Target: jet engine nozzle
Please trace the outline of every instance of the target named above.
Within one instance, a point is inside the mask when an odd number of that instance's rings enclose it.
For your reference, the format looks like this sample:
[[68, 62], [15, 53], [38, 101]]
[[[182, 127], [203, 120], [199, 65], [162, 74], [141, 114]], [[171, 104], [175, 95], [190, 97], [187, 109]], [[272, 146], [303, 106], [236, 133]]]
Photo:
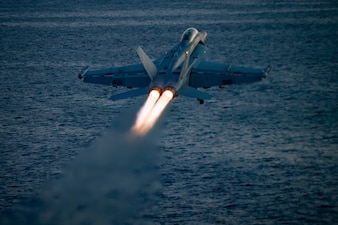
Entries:
[[157, 86], [155, 86], [151, 88], [149, 92], [149, 93], [153, 93], [151, 92], [156, 91], [159, 95], [159, 97], [162, 93], [162, 88]]
[[172, 98], [176, 97], [177, 96], [176, 91], [176, 89], [174, 87], [168, 86], [164, 89], [163, 94], [166, 93], [164, 92], [169, 93], [165, 91], [168, 91], [172, 93]]

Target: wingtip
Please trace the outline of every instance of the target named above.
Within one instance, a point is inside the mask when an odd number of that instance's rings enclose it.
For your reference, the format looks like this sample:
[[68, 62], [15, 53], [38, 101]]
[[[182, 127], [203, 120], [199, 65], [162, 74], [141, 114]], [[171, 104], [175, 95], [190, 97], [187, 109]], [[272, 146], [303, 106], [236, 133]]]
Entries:
[[89, 66], [87, 66], [83, 68], [78, 75], [79, 80], [80, 79], [83, 79], [85, 75], [88, 71], [89, 70]]
[[270, 65], [268, 65], [265, 69], [264, 71], [265, 77], [269, 76], [271, 73], [273, 69], [274, 68]]

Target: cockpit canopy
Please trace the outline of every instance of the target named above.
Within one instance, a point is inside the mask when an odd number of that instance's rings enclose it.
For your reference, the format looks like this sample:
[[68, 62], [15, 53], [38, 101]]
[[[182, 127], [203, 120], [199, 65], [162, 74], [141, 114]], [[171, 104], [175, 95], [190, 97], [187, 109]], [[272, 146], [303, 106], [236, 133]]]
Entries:
[[188, 28], [183, 34], [181, 38], [181, 42], [184, 41], [192, 42], [193, 39], [198, 35], [199, 31], [195, 28]]

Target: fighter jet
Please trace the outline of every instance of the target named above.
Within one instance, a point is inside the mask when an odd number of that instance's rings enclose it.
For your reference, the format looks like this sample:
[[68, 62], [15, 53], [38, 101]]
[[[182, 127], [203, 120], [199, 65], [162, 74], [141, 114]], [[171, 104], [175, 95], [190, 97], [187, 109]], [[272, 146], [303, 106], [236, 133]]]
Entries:
[[104, 69], [89, 71], [89, 67], [84, 68], [78, 76], [83, 82], [105, 85], [110, 85], [114, 87], [120, 86], [130, 88], [137, 88], [123, 93], [111, 96], [111, 100], [116, 100], [150, 94], [154, 95], [158, 99], [163, 95], [169, 96], [170, 100], [180, 95], [195, 98], [202, 104], [207, 100], [211, 98], [211, 95], [196, 88], [207, 88], [215, 86], [223, 88], [233, 84], [238, 84], [249, 83], [259, 81], [265, 78], [271, 73], [272, 69], [270, 65], [264, 69], [260, 69], [241, 67], [222, 63], [207, 61], [207, 48], [205, 44], [207, 32], [200, 32], [195, 28], [188, 28], [182, 35], [180, 42], [169, 50], [161, 57], [153, 61], [148, 56], [140, 46], [136, 51], [142, 63], [120, 67], [115, 67]]

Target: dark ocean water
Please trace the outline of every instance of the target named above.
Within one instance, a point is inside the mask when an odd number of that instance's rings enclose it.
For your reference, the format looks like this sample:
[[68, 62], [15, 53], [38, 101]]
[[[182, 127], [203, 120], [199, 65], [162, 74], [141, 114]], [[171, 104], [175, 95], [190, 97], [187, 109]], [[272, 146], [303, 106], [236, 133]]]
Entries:
[[[0, 2], [0, 188], [0, 224], [338, 224], [338, 4], [330, 0], [316, 1], [248, 1], [149, 1], [141, 3], [137, 1], [19, 1]], [[225, 90], [213, 88], [206, 90], [215, 97], [201, 106], [196, 100], [180, 97], [174, 100], [154, 132], [144, 140], [133, 139], [127, 132], [133, 121], [137, 111], [145, 99], [141, 98], [112, 102], [108, 100], [111, 94], [123, 90], [85, 84], [77, 79], [78, 71], [86, 65], [96, 68], [139, 63], [135, 49], [141, 45], [151, 57], [156, 58], [178, 42], [183, 31], [190, 26], [208, 32], [209, 60], [261, 68], [271, 63], [274, 67], [273, 75], [261, 82], [244, 86], [233, 86]]]

